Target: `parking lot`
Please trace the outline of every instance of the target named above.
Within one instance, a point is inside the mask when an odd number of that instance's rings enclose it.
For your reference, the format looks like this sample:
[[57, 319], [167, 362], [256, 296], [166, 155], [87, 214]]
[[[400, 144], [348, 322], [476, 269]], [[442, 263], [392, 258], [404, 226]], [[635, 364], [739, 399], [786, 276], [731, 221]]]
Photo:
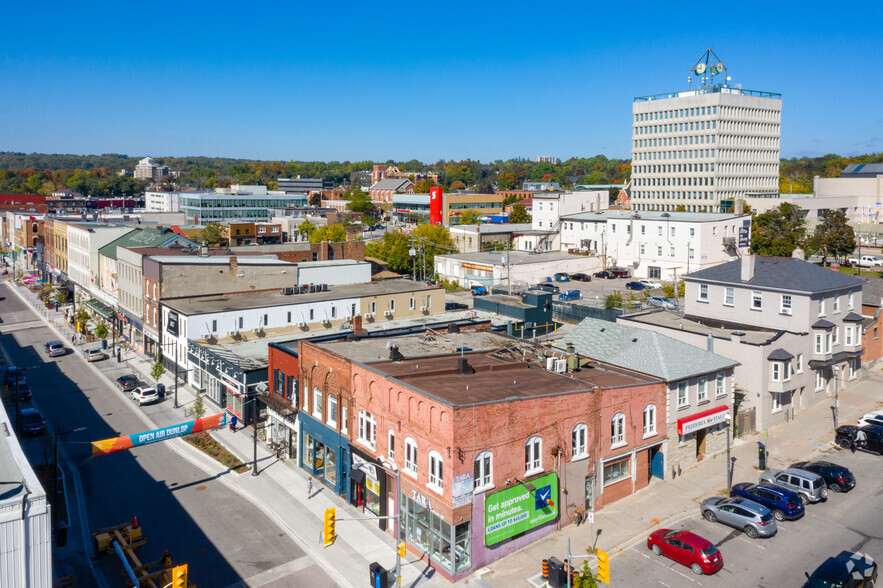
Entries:
[[[690, 569], [662, 556], [655, 556], [643, 542], [620, 553], [611, 562], [611, 585], [624, 587], [659, 586], [753, 586], [768, 587], [801, 586], [805, 579], [804, 571], [810, 573], [826, 559], [844, 550], [864, 552], [880, 563], [883, 559], [883, 457], [860, 452], [853, 454], [847, 450], [833, 450], [820, 458], [849, 468], [857, 478], [856, 486], [850, 493], [840, 494], [830, 492], [826, 502], [807, 505], [805, 516], [795, 521], [778, 523], [778, 534], [768, 539], [750, 539], [742, 532], [719, 523], [711, 523], [701, 517], [698, 502], [694, 514], [672, 527], [691, 531], [714, 543], [723, 555], [724, 567], [713, 576], [696, 575]], [[759, 474], [756, 479], [733, 482], [759, 481]]]

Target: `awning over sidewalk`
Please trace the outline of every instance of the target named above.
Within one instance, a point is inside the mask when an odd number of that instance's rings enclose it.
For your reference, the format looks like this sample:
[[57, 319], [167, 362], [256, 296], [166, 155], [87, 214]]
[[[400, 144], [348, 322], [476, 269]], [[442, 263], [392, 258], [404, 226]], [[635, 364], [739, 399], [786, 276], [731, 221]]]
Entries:
[[685, 435], [714, 425], [725, 421], [729, 410], [727, 405], [721, 406], [706, 410], [677, 420], [677, 431], [679, 435]]
[[106, 319], [110, 319], [114, 314], [112, 309], [102, 302], [95, 299], [91, 299], [85, 302], [86, 306], [92, 309], [101, 316]]

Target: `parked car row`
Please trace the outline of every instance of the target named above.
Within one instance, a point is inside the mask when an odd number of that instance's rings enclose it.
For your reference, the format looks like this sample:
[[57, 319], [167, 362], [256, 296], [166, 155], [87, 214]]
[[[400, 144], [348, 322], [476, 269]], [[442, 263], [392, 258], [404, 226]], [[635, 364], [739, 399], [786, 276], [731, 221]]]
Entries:
[[[709, 522], [719, 522], [744, 532], [750, 538], [771, 537], [778, 532], [777, 522], [798, 520], [805, 515], [806, 504], [826, 501], [829, 489], [835, 493], [846, 492], [855, 487], [855, 477], [847, 468], [825, 461], [795, 462], [785, 470], [768, 470], [762, 473], [760, 483], [739, 483], [732, 486], [729, 497], [716, 496], [705, 499], [700, 506], [700, 514]], [[690, 568], [697, 574], [712, 574], [724, 567], [723, 556], [710, 541], [689, 531], [661, 529], [652, 533], [647, 540], [647, 547], [658, 555], [663, 555]], [[841, 584], [808, 584], [814, 586], [841, 586]]]
[[[32, 392], [22, 369], [15, 366], [7, 366], [4, 373], [4, 383], [14, 399], [17, 399], [18, 403], [29, 402], [32, 398]], [[44, 419], [36, 408], [28, 406], [19, 408], [17, 415], [19, 430], [24, 435], [38, 435], [44, 432], [46, 427]]]

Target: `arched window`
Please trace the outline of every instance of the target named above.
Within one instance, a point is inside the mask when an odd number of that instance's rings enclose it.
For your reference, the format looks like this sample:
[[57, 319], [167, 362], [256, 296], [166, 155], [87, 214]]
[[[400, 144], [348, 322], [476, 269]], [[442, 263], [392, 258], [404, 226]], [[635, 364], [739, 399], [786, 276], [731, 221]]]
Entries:
[[388, 432], [388, 447], [387, 451], [388, 459], [394, 463], [395, 463], [395, 433], [391, 428]]
[[616, 413], [612, 419], [611, 424], [611, 445], [614, 446], [625, 444], [624, 434], [625, 428], [625, 415], [622, 413]]
[[405, 450], [405, 472], [415, 477], [417, 474], [417, 444], [412, 438], [406, 438], [404, 446]]
[[314, 387], [313, 392], [313, 415], [321, 421], [322, 413], [322, 407], [323, 403], [322, 398], [323, 395], [321, 389], [318, 387]]
[[429, 473], [429, 479], [428, 486], [439, 493], [443, 493], [443, 461], [441, 455], [435, 451], [430, 451], [428, 455]]
[[656, 432], [656, 409], [654, 404], [649, 404], [643, 410], [643, 432], [645, 436], [654, 435]]
[[542, 442], [540, 437], [532, 437], [527, 442], [525, 446], [525, 475], [531, 475], [542, 471], [541, 452], [541, 448]]
[[374, 417], [366, 411], [360, 409], [359, 414], [358, 441], [374, 449], [376, 440], [375, 433], [376, 428]]
[[329, 393], [327, 403], [327, 424], [337, 430], [337, 400], [335, 395]]
[[474, 490], [479, 491], [493, 487], [492, 468], [492, 453], [488, 451], [480, 452], [475, 458], [474, 463]]
[[581, 459], [588, 456], [587, 445], [587, 426], [581, 423], [575, 426], [572, 431], [572, 451], [571, 455], [573, 460]]

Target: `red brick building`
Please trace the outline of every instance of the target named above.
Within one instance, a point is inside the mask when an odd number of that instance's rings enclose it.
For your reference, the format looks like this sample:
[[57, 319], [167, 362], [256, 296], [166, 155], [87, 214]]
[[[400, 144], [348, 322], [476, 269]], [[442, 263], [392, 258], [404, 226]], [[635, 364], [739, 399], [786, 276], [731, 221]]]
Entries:
[[[328, 456], [335, 461], [333, 486], [344, 490], [351, 504], [381, 516], [394, 514], [399, 497], [407, 543], [412, 551], [425, 556], [444, 577], [455, 581], [571, 522], [576, 507], [598, 509], [649, 484], [648, 462], [665, 444], [664, 412], [666, 393], [662, 382], [633, 372], [564, 355], [546, 358], [544, 350], [491, 333], [447, 334], [428, 332], [420, 336], [299, 344], [301, 384], [300, 417], [302, 440], [301, 465], [319, 477], [328, 470]], [[401, 472], [401, 492], [397, 493], [395, 472]]]

